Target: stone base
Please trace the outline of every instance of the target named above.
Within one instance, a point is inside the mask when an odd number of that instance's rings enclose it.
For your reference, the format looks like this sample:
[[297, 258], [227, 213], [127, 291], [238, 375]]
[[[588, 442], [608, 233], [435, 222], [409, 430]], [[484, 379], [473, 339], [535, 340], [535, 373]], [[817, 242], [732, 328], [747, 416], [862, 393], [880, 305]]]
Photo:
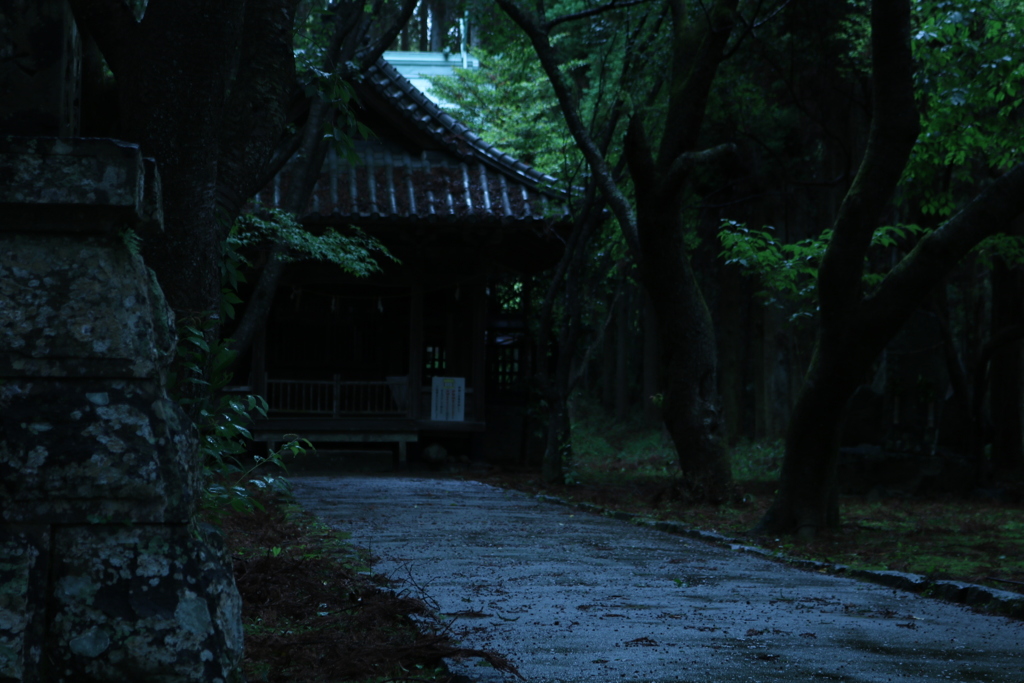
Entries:
[[165, 383], [175, 346], [173, 317], [154, 278], [137, 252], [131, 235], [159, 215], [159, 184], [134, 145], [108, 140], [0, 138], [0, 258], [0, 683], [205, 683], [238, 681], [243, 643], [240, 602], [230, 562], [216, 536], [198, 528], [193, 516], [200, 494], [198, 436], [192, 423], [168, 396]]
[[[124, 526], [90, 525], [74, 527], [9, 527], [0, 532], [0, 547], [6, 560], [0, 568], [0, 681], [125, 682], [231, 682], [238, 668], [243, 636], [240, 627], [241, 604], [228, 562], [217, 535], [184, 526], [156, 525]], [[46, 605], [47, 567], [52, 558], [52, 598]]]

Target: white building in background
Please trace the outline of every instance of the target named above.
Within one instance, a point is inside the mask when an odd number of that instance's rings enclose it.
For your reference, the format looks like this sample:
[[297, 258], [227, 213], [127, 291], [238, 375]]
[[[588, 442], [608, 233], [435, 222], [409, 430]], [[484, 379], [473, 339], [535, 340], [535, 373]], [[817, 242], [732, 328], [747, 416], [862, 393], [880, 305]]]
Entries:
[[454, 68], [463, 68], [476, 69], [480, 67], [480, 61], [465, 51], [458, 53], [402, 51], [386, 51], [383, 55], [384, 59], [394, 67], [398, 72], [435, 103], [443, 106], [445, 103], [432, 94], [428, 76], [452, 76]]

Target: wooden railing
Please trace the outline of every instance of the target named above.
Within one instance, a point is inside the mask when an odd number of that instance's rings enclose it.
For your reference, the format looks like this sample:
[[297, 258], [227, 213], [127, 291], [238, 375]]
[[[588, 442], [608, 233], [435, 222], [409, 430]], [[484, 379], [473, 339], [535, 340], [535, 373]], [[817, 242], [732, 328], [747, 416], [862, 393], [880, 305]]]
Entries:
[[407, 414], [408, 381], [406, 377], [394, 377], [385, 381], [363, 382], [341, 381], [337, 378], [330, 380], [304, 380], [266, 379], [266, 396], [271, 412], [323, 415], [338, 417], [349, 415], [382, 415], [394, 416]]

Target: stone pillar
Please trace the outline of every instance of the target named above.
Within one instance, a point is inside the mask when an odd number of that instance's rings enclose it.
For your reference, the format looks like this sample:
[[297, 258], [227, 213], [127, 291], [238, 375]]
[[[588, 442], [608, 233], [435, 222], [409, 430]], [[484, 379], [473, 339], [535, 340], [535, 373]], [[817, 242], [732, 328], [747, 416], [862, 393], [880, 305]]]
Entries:
[[193, 518], [199, 490], [196, 433], [191, 423], [166, 393], [165, 378], [175, 347], [173, 318], [153, 275], [136, 252], [134, 231], [159, 225], [159, 184], [152, 164], [145, 164], [136, 146], [111, 140], [0, 137], [0, 542], [0, 681], [210, 682], [234, 680], [242, 648], [240, 603], [229, 562], [213, 532], [200, 527]]

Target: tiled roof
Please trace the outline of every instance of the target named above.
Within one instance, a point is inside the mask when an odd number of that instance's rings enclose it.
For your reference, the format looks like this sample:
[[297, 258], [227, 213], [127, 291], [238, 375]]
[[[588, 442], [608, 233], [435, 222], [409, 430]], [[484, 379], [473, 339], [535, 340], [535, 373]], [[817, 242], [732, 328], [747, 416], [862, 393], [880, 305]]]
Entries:
[[[380, 135], [378, 139], [355, 141], [355, 149], [359, 162], [353, 164], [331, 151], [315, 189], [306, 219], [320, 222], [336, 219], [364, 224], [381, 221], [417, 223], [421, 221], [460, 224], [558, 223], [570, 219], [563, 195], [552, 188], [557, 179], [538, 172], [526, 164], [494, 148], [433, 103], [382, 58], [368, 72], [357, 90], [371, 129], [377, 116], [388, 120], [396, 128], [409, 133], [400, 141]], [[259, 197], [260, 203], [277, 204], [287, 183], [286, 170]]]

